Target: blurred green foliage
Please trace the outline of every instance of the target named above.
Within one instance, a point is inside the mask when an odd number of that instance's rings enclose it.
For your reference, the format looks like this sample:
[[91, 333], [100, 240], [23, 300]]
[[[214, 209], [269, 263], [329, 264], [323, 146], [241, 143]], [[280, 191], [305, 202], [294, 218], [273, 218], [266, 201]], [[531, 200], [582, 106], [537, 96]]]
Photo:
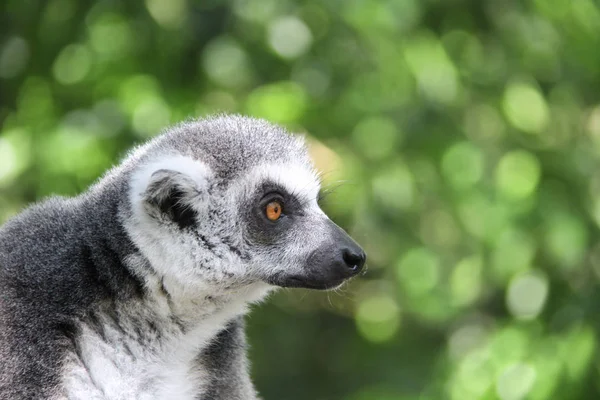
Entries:
[[0, 220], [5, 220], [31, 202], [54, 193], [69, 195], [81, 192], [132, 145], [158, 133], [164, 126], [188, 117], [223, 111], [256, 115], [308, 133], [317, 142], [316, 161], [326, 171], [325, 182], [336, 188], [323, 204], [327, 212], [354, 235], [369, 253], [369, 273], [337, 293], [283, 291], [255, 311], [249, 323], [254, 380], [265, 399], [315, 399], [384, 400], [469, 399], [597, 399], [600, 394], [599, 322], [600, 238], [600, 6], [594, 0], [355, 0], [322, 2], [314, 0], [148, 0], [144, 2], [55, 0], [4, 0], [0, 5]]

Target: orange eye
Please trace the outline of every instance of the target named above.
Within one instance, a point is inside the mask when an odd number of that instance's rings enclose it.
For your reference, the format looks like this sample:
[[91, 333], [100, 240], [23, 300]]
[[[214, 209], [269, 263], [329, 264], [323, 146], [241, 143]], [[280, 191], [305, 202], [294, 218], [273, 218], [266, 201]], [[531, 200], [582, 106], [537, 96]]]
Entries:
[[274, 221], [278, 220], [280, 218], [282, 211], [282, 205], [277, 201], [273, 201], [269, 203], [268, 203], [266, 207], [266, 215], [269, 220]]

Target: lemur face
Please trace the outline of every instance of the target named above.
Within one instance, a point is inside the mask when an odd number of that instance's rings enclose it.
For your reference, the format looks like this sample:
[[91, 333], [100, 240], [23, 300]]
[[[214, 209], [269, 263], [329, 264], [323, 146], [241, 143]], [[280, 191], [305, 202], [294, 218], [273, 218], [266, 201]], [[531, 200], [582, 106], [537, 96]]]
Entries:
[[[130, 196], [135, 224], [130, 230], [142, 249], [150, 247], [147, 256], [162, 274], [175, 276], [185, 282], [201, 281], [239, 283], [263, 282], [269, 285], [318, 289], [334, 288], [360, 272], [365, 264], [366, 256], [360, 246], [326, 216], [317, 203], [320, 184], [302, 141], [279, 128], [261, 121], [242, 118], [230, 118], [173, 132], [167, 135], [167, 143], [176, 155], [169, 158], [158, 158], [134, 173]], [[202, 130], [209, 130], [202, 136]]]
[[272, 164], [259, 167], [244, 177], [246, 183], [242, 199], [239, 203], [242, 234], [252, 256], [252, 267], [261, 279], [270, 284], [283, 287], [301, 287], [315, 289], [326, 289], [335, 287], [361, 271], [366, 259], [366, 255], [359, 245], [325, 215], [317, 204], [319, 182], [312, 169], [305, 164]]

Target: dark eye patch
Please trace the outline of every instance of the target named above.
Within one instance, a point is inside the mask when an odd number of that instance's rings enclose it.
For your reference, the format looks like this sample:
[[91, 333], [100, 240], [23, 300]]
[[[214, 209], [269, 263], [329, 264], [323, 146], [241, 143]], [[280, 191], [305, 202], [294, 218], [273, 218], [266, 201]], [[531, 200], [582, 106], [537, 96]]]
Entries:
[[[254, 194], [247, 201], [243, 206], [246, 219], [245, 227], [249, 240], [256, 244], [268, 245], [276, 243], [282, 239], [294, 224], [294, 220], [299, 216], [304, 215], [303, 205], [293, 193], [289, 193], [283, 186], [270, 182], [266, 182], [255, 190]], [[265, 208], [271, 201], [278, 201], [282, 206], [282, 216], [276, 221], [272, 221], [268, 219], [265, 213]]]
[[294, 194], [290, 193], [280, 185], [273, 183], [267, 182], [259, 188], [258, 192], [263, 194], [259, 203], [263, 208], [271, 201], [275, 200], [281, 202], [283, 206], [283, 214], [287, 216], [299, 216], [304, 215], [304, 205]]

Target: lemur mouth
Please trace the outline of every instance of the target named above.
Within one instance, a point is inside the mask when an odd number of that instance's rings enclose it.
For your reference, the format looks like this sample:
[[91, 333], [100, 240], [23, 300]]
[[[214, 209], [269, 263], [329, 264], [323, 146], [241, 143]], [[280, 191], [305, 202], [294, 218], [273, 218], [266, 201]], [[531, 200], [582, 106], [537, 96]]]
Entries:
[[326, 281], [311, 280], [303, 277], [295, 276], [290, 276], [288, 277], [278, 277], [270, 282], [268, 282], [274, 285], [286, 288], [301, 288], [319, 290], [325, 290], [332, 289], [336, 288], [346, 281], [346, 278], [342, 278]]

